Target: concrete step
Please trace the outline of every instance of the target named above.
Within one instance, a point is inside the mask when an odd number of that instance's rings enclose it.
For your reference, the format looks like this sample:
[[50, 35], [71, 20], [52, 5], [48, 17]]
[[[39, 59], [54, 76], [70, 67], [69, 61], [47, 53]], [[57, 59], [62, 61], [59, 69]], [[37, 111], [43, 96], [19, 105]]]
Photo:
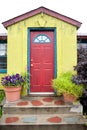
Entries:
[[[20, 101], [12, 102], [8, 102], [6, 101], [3, 108], [3, 113], [6, 114], [65, 114], [63, 113], [69, 114], [73, 113], [74, 115], [77, 111], [77, 113], [81, 113], [81, 111], [76, 110], [80, 107], [82, 106], [78, 103], [73, 104], [68, 102], [65, 102], [63, 99], [63, 97], [38, 97], [40, 96], [35, 97], [29, 96], [31, 97], [26, 97], [19, 100]], [[74, 110], [74, 111], [72, 110], [73, 108]]]
[[16, 115], [10, 114], [4, 114], [0, 120], [0, 130], [27, 130], [27, 129], [30, 130], [70, 130], [68, 129], [73, 130], [78, 130], [76, 129], [83, 130], [87, 130], [87, 126], [84, 125], [87, 124], [87, 119], [84, 119], [83, 116], [82, 116], [78, 114], [72, 115], [74, 114], [41, 114], [37, 115], [31, 114], [32, 115], [24, 114], [26, 115], [22, 114], [21, 115], [19, 114], [14, 114]]

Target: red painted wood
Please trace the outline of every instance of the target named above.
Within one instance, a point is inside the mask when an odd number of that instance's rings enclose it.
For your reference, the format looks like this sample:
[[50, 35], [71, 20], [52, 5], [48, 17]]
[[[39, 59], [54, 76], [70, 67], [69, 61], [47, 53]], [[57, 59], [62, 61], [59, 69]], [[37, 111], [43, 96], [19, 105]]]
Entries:
[[[53, 31], [31, 31], [30, 40], [31, 38], [30, 43], [31, 44], [30, 47], [31, 51], [30, 52], [30, 65], [31, 63], [30, 72], [31, 76], [30, 77], [30, 92], [53, 92], [53, 89], [51, 85], [51, 82], [54, 77], [54, 35]], [[40, 34], [45, 34], [50, 37], [51, 41], [51, 43], [33, 43], [33, 39], [38, 35]]]

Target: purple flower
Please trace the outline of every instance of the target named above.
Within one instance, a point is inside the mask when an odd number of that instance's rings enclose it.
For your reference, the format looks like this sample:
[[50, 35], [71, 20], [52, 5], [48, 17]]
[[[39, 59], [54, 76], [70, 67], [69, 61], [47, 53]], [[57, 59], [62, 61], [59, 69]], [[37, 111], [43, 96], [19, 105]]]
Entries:
[[17, 73], [18, 74], [8, 75], [4, 77], [2, 77], [1, 82], [2, 85], [5, 86], [18, 86], [22, 85], [26, 82], [25, 78], [26, 80], [25, 76], [23, 76]]
[[9, 81], [10, 80], [10, 76], [6, 76], [5, 79], [5, 80]]
[[17, 78], [21, 76], [17, 73], [15, 76], [16, 76]]

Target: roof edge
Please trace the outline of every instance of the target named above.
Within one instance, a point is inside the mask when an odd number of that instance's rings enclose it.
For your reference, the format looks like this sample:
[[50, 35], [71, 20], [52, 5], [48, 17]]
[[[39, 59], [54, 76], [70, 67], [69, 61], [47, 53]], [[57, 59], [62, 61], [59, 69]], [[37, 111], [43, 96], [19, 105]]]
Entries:
[[18, 22], [28, 18], [37, 14], [41, 13], [42, 12], [48, 15], [50, 15], [56, 18], [71, 24], [77, 27], [77, 29], [80, 28], [80, 27], [82, 23], [76, 20], [61, 14], [49, 9], [42, 6], [38, 8], [30, 11], [28, 12], [13, 18], [6, 21], [2, 23], [6, 29], [8, 26], [9, 26], [14, 24]]

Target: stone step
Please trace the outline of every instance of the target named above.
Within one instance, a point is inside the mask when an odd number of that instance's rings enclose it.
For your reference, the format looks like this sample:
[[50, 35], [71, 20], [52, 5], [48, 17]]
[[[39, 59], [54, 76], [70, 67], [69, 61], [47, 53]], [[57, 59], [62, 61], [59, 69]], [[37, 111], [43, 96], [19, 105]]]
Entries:
[[[3, 113], [6, 114], [65, 114], [63, 113], [69, 114], [73, 113], [74, 115], [77, 111], [77, 113], [81, 113], [82, 112], [77, 110], [80, 106], [81, 108], [81, 105], [77, 103], [76, 104], [68, 103], [70, 102], [65, 102], [63, 99], [63, 97], [35, 97], [29, 96], [31, 97], [26, 97], [19, 100], [20, 101], [12, 102], [8, 102], [6, 101], [3, 108]], [[74, 108], [74, 112], [73, 110]]]
[[0, 126], [0, 130], [87, 130], [87, 126], [80, 124], [66, 124], [62, 125], [64, 124], [59, 125], [55, 125], [51, 124], [53, 125], [32, 125], [34, 126], [30, 125], [2, 125]]
[[26, 115], [22, 114], [21, 115], [19, 114], [14, 114], [16, 115], [8, 114], [4, 114], [0, 120], [0, 130], [26, 130], [26, 129], [31, 130], [70, 130], [68, 129], [73, 130], [78, 130], [76, 129], [83, 130], [87, 130], [87, 126], [84, 124], [87, 124], [87, 119], [84, 119], [83, 116], [82, 116], [78, 114], [72, 115], [74, 114], [47, 114], [49, 115], [45, 114], [34, 115], [30, 114], [32, 115], [24, 114]]

